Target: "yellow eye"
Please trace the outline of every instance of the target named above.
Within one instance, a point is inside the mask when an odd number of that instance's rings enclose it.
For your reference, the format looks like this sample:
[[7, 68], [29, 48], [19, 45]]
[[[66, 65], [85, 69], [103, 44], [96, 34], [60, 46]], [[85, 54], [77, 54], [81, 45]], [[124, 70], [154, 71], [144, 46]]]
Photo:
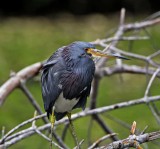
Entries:
[[87, 53], [88, 49], [88, 48], [86, 48], [85, 50]]

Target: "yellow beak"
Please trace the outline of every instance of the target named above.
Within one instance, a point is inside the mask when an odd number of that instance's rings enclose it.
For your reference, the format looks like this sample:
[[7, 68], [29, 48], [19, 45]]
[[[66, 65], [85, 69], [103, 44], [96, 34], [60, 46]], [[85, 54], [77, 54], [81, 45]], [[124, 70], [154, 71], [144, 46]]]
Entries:
[[117, 58], [122, 59], [129, 60], [129, 59], [120, 55], [116, 53], [107, 53], [107, 54], [97, 49], [95, 49], [89, 48], [88, 50], [87, 48], [87, 53], [92, 54], [92, 56], [96, 57], [100, 57], [113, 58]]

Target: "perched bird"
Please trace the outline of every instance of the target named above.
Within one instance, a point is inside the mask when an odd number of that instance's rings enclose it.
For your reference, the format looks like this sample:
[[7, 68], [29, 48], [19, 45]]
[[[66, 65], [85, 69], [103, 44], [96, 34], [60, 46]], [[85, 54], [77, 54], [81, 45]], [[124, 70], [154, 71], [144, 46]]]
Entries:
[[41, 83], [42, 81], [42, 92], [44, 107], [48, 117], [51, 115], [51, 119], [52, 127], [54, 126], [55, 118], [57, 121], [61, 119], [67, 114], [69, 119], [71, 123], [70, 113], [73, 109], [77, 108], [81, 108], [84, 110], [86, 105], [87, 97], [89, 96], [91, 88], [91, 84], [95, 71], [95, 65], [92, 56], [111, 57], [126, 58], [115, 55], [109, 55], [109, 56], [105, 54], [99, 50], [95, 49], [94, 45], [88, 42], [76, 41], [66, 46], [59, 48], [44, 64], [42, 70]]

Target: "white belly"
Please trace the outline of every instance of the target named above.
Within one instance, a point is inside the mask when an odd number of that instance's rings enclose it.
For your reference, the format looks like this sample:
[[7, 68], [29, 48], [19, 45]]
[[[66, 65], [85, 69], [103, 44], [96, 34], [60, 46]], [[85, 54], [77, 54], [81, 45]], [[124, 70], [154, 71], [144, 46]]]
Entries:
[[69, 100], [70, 99], [67, 100], [63, 98], [63, 94], [61, 93], [59, 97], [56, 101], [54, 106], [54, 110], [57, 112], [63, 113], [66, 112], [70, 112], [74, 106], [78, 103], [79, 99], [75, 99]]

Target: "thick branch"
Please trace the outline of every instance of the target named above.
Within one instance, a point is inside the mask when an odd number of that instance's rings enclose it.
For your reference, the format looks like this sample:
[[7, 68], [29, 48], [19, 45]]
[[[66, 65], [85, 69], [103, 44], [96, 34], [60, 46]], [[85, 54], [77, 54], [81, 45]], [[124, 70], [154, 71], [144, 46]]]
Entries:
[[155, 140], [160, 138], [160, 131], [155, 131], [157, 132], [154, 132], [143, 134], [137, 136], [135, 135], [131, 135], [127, 138], [123, 140], [116, 141], [106, 146], [100, 148], [109, 149], [123, 149], [128, 147], [132, 147], [137, 148], [139, 144], [141, 144], [151, 141]]
[[[121, 66], [117, 65], [116, 65], [113, 67], [106, 67], [98, 69], [96, 69], [96, 71], [95, 75], [99, 77], [109, 76], [115, 74], [124, 73], [139, 74], [146, 74], [153, 75], [156, 70], [157, 69], [151, 68], [146, 69], [146, 67], [142, 67], [134, 65], [129, 66], [131, 65], [122, 64]], [[160, 77], [160, 73], [159, 72], [156, 76], [156, 77]]]
[[32, 65], [28, 66], [17, 73], [4, 83], [0, 88], [0, 107], [3, 104], [6, 98], [14, 89], [20, 85], [21, 81], [26, 81], [30, 78], [34, 77], [38, 73], [42, 66], [42, 64], [43, 63], [40, 62], [36, 63]]

